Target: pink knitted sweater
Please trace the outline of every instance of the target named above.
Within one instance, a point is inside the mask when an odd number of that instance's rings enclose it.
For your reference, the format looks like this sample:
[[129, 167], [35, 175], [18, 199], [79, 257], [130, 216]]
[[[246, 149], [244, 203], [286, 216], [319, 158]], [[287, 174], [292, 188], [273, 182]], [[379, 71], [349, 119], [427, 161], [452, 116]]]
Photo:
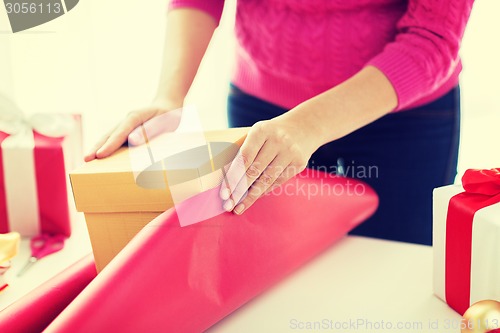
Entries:
[[[461, 70], [461, 62], [458, 53], [464, 30], [472, 8], [473, 0], [238, 0], [235, 31], [237, 39], [236, 64], [232, 78], [232, 82], [249, 94], [286, 108], [290, 108], [346, 80], [365, 66], [373, 65], [383, 72], [393, 85], [398, 97], [397, 111], [427, 103], [443, 95], [458, 84], [458, 76]], [[171, 0], [170, 10], [183, 7], [197, 8], [210, 14], [219, 23], [225, 0]]]

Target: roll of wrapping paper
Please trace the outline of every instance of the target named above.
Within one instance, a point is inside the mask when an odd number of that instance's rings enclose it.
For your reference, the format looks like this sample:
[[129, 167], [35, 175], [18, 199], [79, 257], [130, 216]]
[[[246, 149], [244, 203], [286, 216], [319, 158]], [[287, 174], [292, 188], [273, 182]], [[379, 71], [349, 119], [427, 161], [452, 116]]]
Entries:
[[[171, 209], [160, 215], [139, 232], [136, 236], [65, 310], [47, 328], [47, 332], [202, 332], [253, 298], [284, 278], [305, 263], [329, 247], [375, 211], [379, 200], [373, 190], [363, 183], [306, 169], [306, 170], [282, 186], [282, 192], [261, 198], [241, 216], [230, 213], [225, 213], [193, 225], [181, 227], [175, 210]], [[182, 202], [195, 213], [211, 207], [205, 207], [219, 198], [219, 188], [215, 188]]]
[[9, 332], [38, 333], [43, 331], [50, 323], [85, 287], [96, 275], [95, 263], [92, 255], [87, 255], [76, 263], [32, 291], [0, 312], [0, 332]]

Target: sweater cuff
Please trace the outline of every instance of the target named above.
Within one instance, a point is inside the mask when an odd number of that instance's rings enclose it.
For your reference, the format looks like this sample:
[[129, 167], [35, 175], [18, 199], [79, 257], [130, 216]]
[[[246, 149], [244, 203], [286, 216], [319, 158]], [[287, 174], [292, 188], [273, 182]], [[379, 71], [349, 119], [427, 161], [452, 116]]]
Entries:
[[224, 0], [171, 0], [169, 4], [169, 10], [180, 8], [192, 8], [200, 10], [205, 12], [210, 15], [215, 19], [219, 24], [222, 13], [224, 5]]
[[386, 76], [393, 86], [397, 95], [398, 100], [398, 104], [394, 111], [398, 111], [404, 108], [420, 98], [427, 93], [429, 93], [429, 83], [423, 74], [423, 70], [415, 60], [404, 52], [393, 49], [384, 51], [369, 61], [367, 65], [371, 65], [377, 68]]

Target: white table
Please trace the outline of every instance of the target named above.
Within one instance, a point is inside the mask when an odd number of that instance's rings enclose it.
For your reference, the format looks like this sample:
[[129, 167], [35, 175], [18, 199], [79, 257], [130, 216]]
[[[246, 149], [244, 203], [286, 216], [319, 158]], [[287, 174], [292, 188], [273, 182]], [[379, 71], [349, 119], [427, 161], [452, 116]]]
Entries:
[[[432, 294], [432, 247], [358, 237], [347, 237], [268, 292], [255, 299], [210, 329], [209, 333], [304, 332], [341, 332], [345, 333], [376, 332], [425, 332], [454, 333], [461, 332], [459, 327], [461, 316]], [[306, 329], [306, 324], [314, 325], [314, 321], [324, 325], [313, 329]], [[408, 328], [397, 328], [399, 324], [408, 325]]]
[[[346, 238], [266, 293], [256, 298], [210, 329], [208, 333], [329, 332], [357, 333], [364, 332], [421, 332], [458, 333], [461, 317], [432, 294], [432, 251], [430, 247], [351, 236]], [[0, 310], [90, 252], [90, 245], [83, 220], [75, 222], [73, 236], [68, 240], [64, 250], [39, 262], [24, 276], [18, 278], [14, 276], [29, 256], [29, 245], [26, 240], [22, 242], [20, 254], [13, 262], [14, 267], [11, 272], [9, 288], [0, 294]], [[307, 325], [315, 325], [315, 321], [323, 326], [307, 329]], [[398, 329], [398, 324], [409, 325], [407, 329]]]

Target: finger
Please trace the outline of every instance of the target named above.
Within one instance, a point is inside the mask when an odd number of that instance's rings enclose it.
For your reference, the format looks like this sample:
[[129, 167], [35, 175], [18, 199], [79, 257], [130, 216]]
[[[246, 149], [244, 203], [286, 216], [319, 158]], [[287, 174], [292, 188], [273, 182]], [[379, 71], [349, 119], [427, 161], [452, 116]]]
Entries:
[[180, 123], [182, 114], [182, 109], [178, 109], [159, 114], [161, 115], [154, 116], [150, 119], [146, 121], [140, 126], [136, 128], [132, 131], [128, 137], [129, 144], [134, 145], [138, 145], [142, 144], [155, 137], [161, 134], [175, 131], [178, 127]]
[[222, 172], [223, 170], [223, 178], [222, 182], [220, 186], [220, 191], [219, 193], [222, 200], [224, 200], [224, 201], [229, 199], [231, 194], [226, 176], [227, 174], [227, 172], [230, 166], [230, 164], [229, 164], [225, 166], [224, 166]]
[[[106, 141], [96, 153], [96, 158], [102, 158], [106, 157], [110, 155], [120, 147], [121, 147], [126, 140], [129, 134], [136, 128], [141, 125], [144, 121], [140, 113], [141, 112], [133, 112], [128, 114], [125, 120], [111, 133], [109, 137]], [[145, 115], [146, 117], [149, 115]]]
[[224, 198], [223, 194], [227, 193], [227, 189], [231, 194], [233, 189], [235, 189], [239, 182], [245, 175], [246, 171], [254, 161], [265, 142], [265, 135], [259, 130], [250, 130], [250, 131], [232, 163], [229, 167], [225, 175], [225, 186], [221, 190], [221, 198]]
[[268, 143], [264, 143], [257, 156], [252, 163], [247, 169], [243, 176], [239, 181], [236, 187], [232, 188], [230, 183], [230, 187], [234, 203], [237, 203], [241, 201], [243, 197], [254, 183], [261, 175], [267, 168], [276, 157], [277, 153], [276, 150], [276, 146], [272, 145]]
[[[239, 201], [234, 200], [233, 197], [228, 198], [230, 199], [224, 201], [223, 204], [223, 209], [228, 212], [230, 212], [238, 205]], [[242, 198], [239, 200], [242, 200], [246, 198], [248, 191], [244, 191], [243, 194]]]
[[227, 177], [227, 172], [230, 166], [235, 163], [236, 158], [231, 164], [224, 167], [224, 177], [222, 182], [221, 187], [220, 195], [223, 200], [223, 209], [229, 212], [232, 211], [238, 202], [234, 200], [231, 190], [233, 191], [242, 192], [245, 196], [245, 191], [240, 189], [246, 188], [246, 178], [244, 177], [245, 171], [245, 167], [243, 166], [243, 162], [239, 158], [240, 167], [238, 167], [238, 172], [241, 173], [240, 182], [234, 186], [234, 180], [230, 186]]
[[[265, 144], [263, 148], [260, 151], [258, 156], [244, 174], [236, 186], [233, 184], [227, 186], [227, 179], [223, 185], [228, 188], [222, 190], [222, 198], [227, 201], [223, 203], [225, 211], [231, 211], [242, 201], [247, 197], [248, 191], [254, 185], [256, 185], [256, 181], [260, 178], [259, 176], [263, 177], [263, 181], [268, 183], [268, 187], [274, 182], [273, 178], [277, 178], [284, 168], [283, 165], [286, 165], [291, 162], [285, 157], [277, 159], [275, 165], [267, 171], [260, 172], [262, 171], [253, 168], [254, 165], [268, 165], [261, 168], [266, 171], [270, 165], [274, 163], [273, 158], [272, 157], [261, 159], [265, 162], [261, 163], [260, 155], [273, 156], [275, 155], [274, 148], [269, 144]], [[268, 148], [272, 148], [268, 152]], [[271, 155], [267, 153], [271, 151]], [[252, 175], [248, 174], [252, 171]]]
[[267, 189], [263, 195], [266, 195], [273, 192], [275, 190], [284, 184], [292, 178], [303, 170], [303, 168], [292, 165], [289, 165], [280, 175], [271, 186]]
[[248, 193], [245, 198], [238, 203], [234, 209], [235, 214], [241, 214], [253, 205], [268, 189], [272, 187], [272, 186], [285, 170], [287, 170], [289, 165], [290, 161], [287, 157], [282, 155], [278, 155], [268, 167], [263, 172], [256, 180], [252, 185], [248, 191]]
[[232, 191], [232, 197], [235, 202], [239, 202], [247, 191], [262, 174], [276, 157], [276, 147], [266, 142], [261, 149], [251, 165], [247, 168], [245, 174], [239, 182], [237, 187]]
[[96, 158], [101, 159], [109, 156], [119, 148], [121, 147], [126, 140], [129, 132], [126, 130], [120, 129], [116, 129], [118, 130], [114, 131], [102, 146], [102, 147], [97, 150], [96, 154]]
[[108, 139], [109, 137], [109, 133], [105, 135], [85, 154], [84, 159], [85, 162], [88, 162], [96, 158], [96, 153], [103, 145]]
[[[245, 198], [248, 192], [247, 182], [246, 177], [242, 177], [238, 183], [238, 184], [232, 186], [233, 192], [229, 194], [229, 198], [223, 202], [223, 208], [227, 211], [229, 212], [233, 210], [239, 202]], [[229, 190], [229, 186], [227, 190], [228, 192]]]

